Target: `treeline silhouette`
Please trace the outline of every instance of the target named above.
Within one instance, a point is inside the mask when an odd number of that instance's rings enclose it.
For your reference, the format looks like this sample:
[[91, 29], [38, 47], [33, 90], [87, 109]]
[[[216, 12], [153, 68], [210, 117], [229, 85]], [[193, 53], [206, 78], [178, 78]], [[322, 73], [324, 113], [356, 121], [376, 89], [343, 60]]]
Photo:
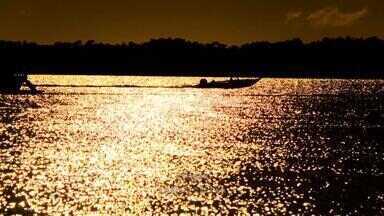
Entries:
[[3, 63], [0, 69], [2, 74], [15, 68], [32, 73], [65, 74], [104, 74], [127, 75], [219, 76], [253, 76], [276, 77], [299, 77], [384, 78], [384, 65], [381, 55], [384, 50], [384, 40], [377, 37], [365, 38], [346, 38], [327, 38], [317, 41], [306, 43], [299, 39], [295, 39], [279, 42], [252, 42], [236, 46], [231, 46], [217, 42], [207, 43], [200, 43], [177, 38], [167, 38], [155, 39], [142, 43], [133, 42], [117, 44], [100, 43], [95, 41], [57, 42], [49, 45], [26, 42], [0, 41], [0, 57]]

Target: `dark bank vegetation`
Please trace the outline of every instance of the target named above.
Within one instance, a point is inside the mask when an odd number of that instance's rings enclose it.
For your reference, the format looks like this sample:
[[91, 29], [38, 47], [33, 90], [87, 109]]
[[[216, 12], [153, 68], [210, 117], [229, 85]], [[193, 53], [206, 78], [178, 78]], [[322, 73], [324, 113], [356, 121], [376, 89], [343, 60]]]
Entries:
[[325, 38], [319, 41], [305, 43], [299, 39], [294, 39], [281, 42], [252, 42], [237, 46], [229, 46], [218, 42], [208, 43], [193, 42], [177, 38], [155, 39], [142, 43], [133, 42], [117, 44], [102, 43], [93, 41], [59, 42], [47, 45], [25, 42], [0, 41], [0, 59], [7, 64], [2, 64], [1, 73], [6, 73], [16, 67], [29, 73], [70, 74], [103, 74], [126, 75], [143, 75], [228, 76], [232, 75], [241, 76], [288, 77], [317, 77], [340, 78], [383, 78], [384, 65], [381, 56], [384, 50], [384, 40], [377, 37], [365, 38], [347, 38]]

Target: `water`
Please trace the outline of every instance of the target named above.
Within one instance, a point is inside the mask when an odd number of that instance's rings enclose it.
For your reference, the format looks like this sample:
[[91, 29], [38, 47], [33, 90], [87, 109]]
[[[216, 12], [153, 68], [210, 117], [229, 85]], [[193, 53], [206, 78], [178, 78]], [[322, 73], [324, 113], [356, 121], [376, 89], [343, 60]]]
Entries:
[[[251, 88], [233, 90], [211, 89], [167, 88], [198, 83], [199, 78], [32, 76], [32, 82], [42, 85], [62, 85], [54, 87], [40, 87], [45, 93], [38, 95], [0, 95], [0, 214], [73, 214], [77, 215], [102, 214], [153, 214], [157, 213], [230, 214], [384, 214], [384, 194], [383, 187], [384, 165], [383, 130], [384, 81], [264, 79]], [[131, 88], [110, 87], [118, 85], [135, 85], [141, 87]], [[82, 87], [71, 87], [67, 85], [78, 85]], [[84, 87], [88, 85], [100, 87]]]

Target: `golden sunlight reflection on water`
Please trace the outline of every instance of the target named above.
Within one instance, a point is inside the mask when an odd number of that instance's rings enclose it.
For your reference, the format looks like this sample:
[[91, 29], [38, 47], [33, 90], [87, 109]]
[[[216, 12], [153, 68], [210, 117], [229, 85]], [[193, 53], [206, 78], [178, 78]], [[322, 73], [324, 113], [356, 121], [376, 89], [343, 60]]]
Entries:
[[[0, 200], [0, 213], [73, 214], [80, 215], [97, 214], [188, 213], [205, 214], [258, 213], [265, 214], [304, 213], [316, 213], [324, 211], [319, 206], [325, 189], [320, 187], [336, 187], [341, 182], [354, 183], [348, 173], [382, 174], [383, 170], [375, 165], [382, 161], [383, 152], [376, 146], [377, 140], [364, 140], [354, 132], [340, 137], [329, 131], [344, 130], [345, 125], [369, 125], [361, 119], [368, 106], [382, 105], [381, 95], [367, 99], [367, 95], [378, 90], [384, 82], [378, 81], [280, 80], [262, 80], [257, 86], [236, 90], [211, 90], [176, 88], [113, 88], [65, 87], [65, 85], [110, 85], [175, 86], [190, 85], [198, 82], [199, 78], [92, 77], [49, 76], [33, 76], [32, 81], [38, 84], [60, 84], [64, 87], [39, 87], [45, 91], [42, 95], [1, 95], [1, 125]], [[362, 158], [368, 147], [377, 154], [371, 155], [371, 165], [345, 167], [346, 161]], [[338, 209], [338, 203], [343, 203], [335, 197], [335, 203], [329, 203], [327, 211], [342, 212], [350, 209]], [[382, 202], [382, 193], [373, 193], [375, 201]], [[342, 154], [349, 149], [351, 144], [356, 156]], [[320, 174], [324, 176], [315, 185], [314, 178]], [[355, 104], [354, 111], [341, 104]], [[365, 105], [356, 102], [361, 94]], [[365, 146], [354, 146], [355, 142], [365, 142]], [[334, 173], [339, 173], [340, 182], [335, 180]], [[334, 111], [336, 103], [340, 110]], [[352, 117], [344, 118], [346, 112]]]

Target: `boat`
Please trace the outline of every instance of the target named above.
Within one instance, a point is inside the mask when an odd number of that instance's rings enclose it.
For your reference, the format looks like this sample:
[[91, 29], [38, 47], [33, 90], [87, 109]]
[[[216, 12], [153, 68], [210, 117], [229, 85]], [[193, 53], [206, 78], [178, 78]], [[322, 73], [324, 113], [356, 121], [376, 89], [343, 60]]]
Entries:
[[214, 80], [210, 82], [207, 81], [207, 79], [201, 79], [199, 84], [194, 87], [201, 88], [219, 88], [228, 89], [243, 88], [252, 86], [258, 82], [261, 78], [247, 79], [233, 79], [231, 78], [230, 80], [220, 81], [216, 81]]
[[6, 92], [19, 91], [21, 88], [24, 82], [26, 81], [27, 77], [25, 74], [11, 73], [7, 73], [5, 74], [1, 74], [0, 85], [0, 90], [4, 92]]
[[21, 88], [24, 84], [28, 87], [29, 87], [31, 93], [34, 94], [38, 92], [36, 88], [28, 79], [27, 73], [21, 72], [15, 72], [15, 70], [6, 70], [0, 72], [0, 93], [16, 93], [20, 92]]

